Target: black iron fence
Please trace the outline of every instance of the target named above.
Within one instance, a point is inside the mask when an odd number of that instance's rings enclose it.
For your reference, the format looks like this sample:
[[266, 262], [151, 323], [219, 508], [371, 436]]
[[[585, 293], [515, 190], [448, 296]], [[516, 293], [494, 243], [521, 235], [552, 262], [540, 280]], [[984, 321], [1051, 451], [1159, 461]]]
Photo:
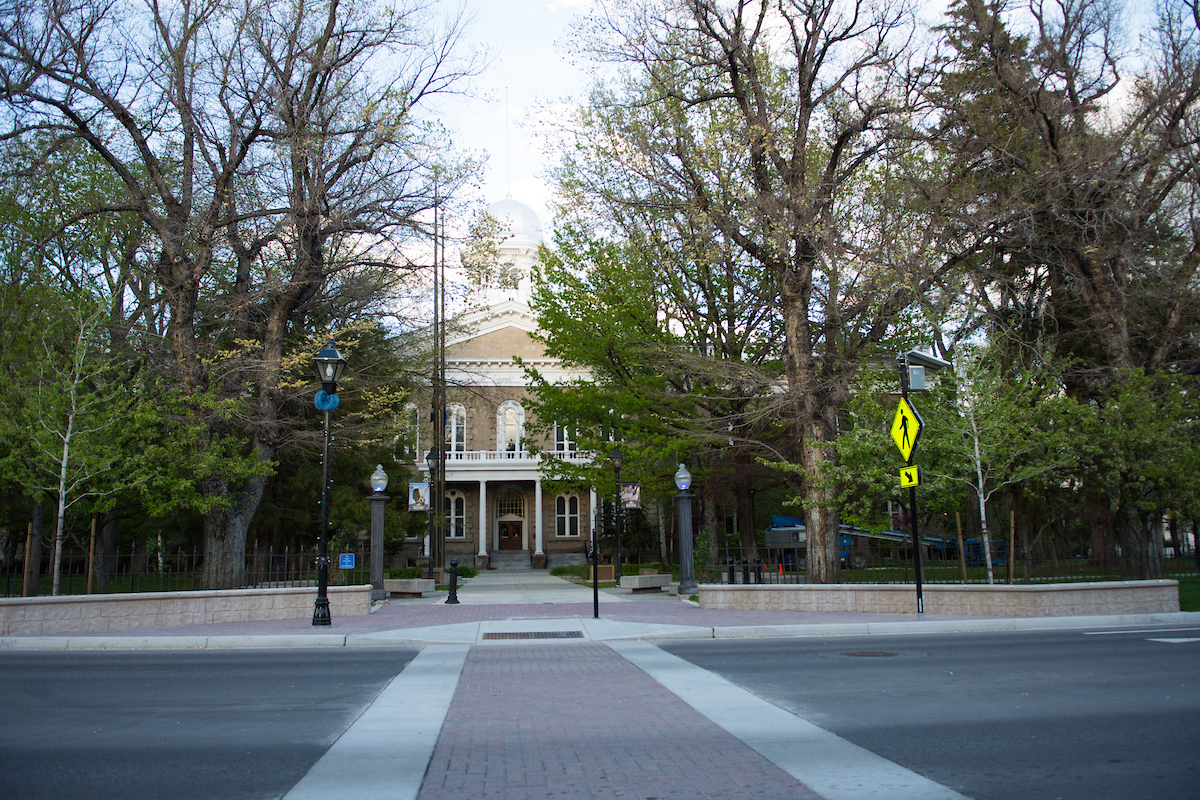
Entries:
[[[132, 549], [89, 557], [77, 552], [64, 553], [60, 578], [60, 595], [153, 592], [188, 591], [203, 589], [204, 556], [201, 550], [149, 553]], [[271, 588], [317, 586], [316, 553], [255, 547], [246, 554], [245, 578], [240, 588]], [[0, 582], [3, 597], [20, 597], [24, 594], [51, 595], [53, 577], [49, 557], [43, 557], [37, 569], [26, 573], [24, 560], [10, 556], [4, 559]], [[354, 568], [343, 569], [339, 566], [341, 553], [331, 554], [330, 585], [355, 585], [369, 583], [369, 549], [348, 550], [354, 557]], [[31, 592], [35, 580], [37, 592]]]
[[[1082, 558], [1028, 558], [1018, 555], [1011, 559], [1002, 553], [993, 553], [992, 580], [996, 583], [1026, 584], [1093, 581], [1131, 580], [1139, 577], [1131, 573], [1127, 563], [1118, 557], [1102, 559]], [[697, 581], [703, 583], [740, 584], [791, 584], [807, 582], [805, 554], [802, 549], [760, 549], [754, 557], [744, 556], [738, 551], [732, 551], [719, 563], [697, 565]], [[876, 559], [845, 558], [841, 570], [841, 583], [882, 584], [911, 583], [915, 581], [914, 560], [908, 555]], [[962, 559], [954, 552], [933, 554], [922, 557], [922, 578], [924, 583], [988, 583], [987, 566], [982, 557], [967, 555]], [[1200, 570], [1193, 553], [1164, 556], [1161, 562], [1163, 578], [1192, 577], [1200, 575]]]

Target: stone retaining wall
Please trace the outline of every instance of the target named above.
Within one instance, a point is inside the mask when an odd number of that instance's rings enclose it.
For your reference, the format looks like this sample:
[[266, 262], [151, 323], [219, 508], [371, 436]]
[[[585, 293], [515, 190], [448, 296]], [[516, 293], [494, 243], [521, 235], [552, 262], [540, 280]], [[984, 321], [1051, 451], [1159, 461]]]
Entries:
[[[996, 617], [1036, 617], [1158, 613], [1179, 612], [1178, 582], [1173, 580], [1133, 581], [1023, 585], [932, 584], [923, 586], [924, 609], [927, 614], [939, 616]], [[821, 585], [704, 585], [699, 586], [700, 607], [722, 609], [876, 613], [895, 614], [916, 613], [915, 585], [875, 585], [853, 584]]]
[[[0, 599], [0, 636], [54, 634], [251, 621], [311, 618], [317, 591], [316, 587], [251, 589], [46, 597]], [[328, 588], [332, 618], [364, 615], [370, 612], [370, 585]]]

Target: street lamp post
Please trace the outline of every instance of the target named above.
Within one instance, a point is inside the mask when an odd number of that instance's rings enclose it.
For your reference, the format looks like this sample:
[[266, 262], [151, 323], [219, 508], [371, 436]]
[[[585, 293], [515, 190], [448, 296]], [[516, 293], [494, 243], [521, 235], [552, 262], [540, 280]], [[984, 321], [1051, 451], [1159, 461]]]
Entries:
[[428, 558], [429, 562], [428, 579], [436, 579], [435, 566], [441, 559], [440, 521], [438, 517], [441, 506], [435, 499], [439, 496], [437, 486], [437, 477], [440, 466], [440, 454], [437, 447], [430, 449], [426, 455], [426, 460], [429, 472], [429, 495], [428, 499], [429, 517], [429, 532], [430, 540]]
[[312, 626], [328, 626], [332, 625], [328, 596], [328, 546], [329, 504], [328, 500], [331, 429], [331, 413], [338, 405], [337, 384], [343, 373], [347, 362], [337, 349], [332, 339], [313, 357], [323, 389], [318, 391], [314, 401], [317, 408], [324, 412], [324, 435], [320, 516], [319, 551], [317, 560], [318, 574], [318, 593], [314, 606]]
[[610, 457], [614, 467], [616, 490], [616, 565], [614, 571], [616, 588], [621, 587], [622, 561], [621, 545], [623, 522], [623, 504], [620, 477], [621, 468], [623, 464], [623, 455], [619, 448], [615, 448]]
[[383, 600], [386, 596], [383, 583], [384, 577], [384, 517], [385, 505], [389, 498], [383, 494], [390, 479], [380, 464], [369, 478], [372, 489], [371, 504], [371, 528], [370, 571], [372, 587], [371, 598], [373, 602]]
[[691, 502], [693, 495], [688, 491], [691, 485], [692, 475], [681, 462], [673, 479], [679, 491], [676, 496], [679, 545], [678, 549], [680, 562], [680, 582], [678, 592], [681, 597], [689, 596], [698, 592], [694, 576], [692, 514]]

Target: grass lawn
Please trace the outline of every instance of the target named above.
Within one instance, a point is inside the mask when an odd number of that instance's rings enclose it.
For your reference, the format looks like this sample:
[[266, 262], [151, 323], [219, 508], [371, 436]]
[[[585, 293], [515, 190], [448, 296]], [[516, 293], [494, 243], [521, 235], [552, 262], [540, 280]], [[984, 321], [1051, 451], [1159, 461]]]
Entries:
[[1176, 578], [1179, 582], [1179, 593], [1180, 607], [1181, 611], [1200, 611], [1200, 577], [1185, 577], [1181, 576]]

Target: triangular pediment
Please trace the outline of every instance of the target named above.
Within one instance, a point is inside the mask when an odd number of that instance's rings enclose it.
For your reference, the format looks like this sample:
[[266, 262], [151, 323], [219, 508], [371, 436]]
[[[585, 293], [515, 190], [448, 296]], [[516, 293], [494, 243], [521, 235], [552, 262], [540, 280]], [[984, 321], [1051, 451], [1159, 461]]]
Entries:
[[515, 356], [527, 361], [545, 358], [545, 345], [534, 338], [529, 330], [513, 325], [505, 325], [453, 343], [447, 342], [446, 355], [448, 361], [511, 360]]

